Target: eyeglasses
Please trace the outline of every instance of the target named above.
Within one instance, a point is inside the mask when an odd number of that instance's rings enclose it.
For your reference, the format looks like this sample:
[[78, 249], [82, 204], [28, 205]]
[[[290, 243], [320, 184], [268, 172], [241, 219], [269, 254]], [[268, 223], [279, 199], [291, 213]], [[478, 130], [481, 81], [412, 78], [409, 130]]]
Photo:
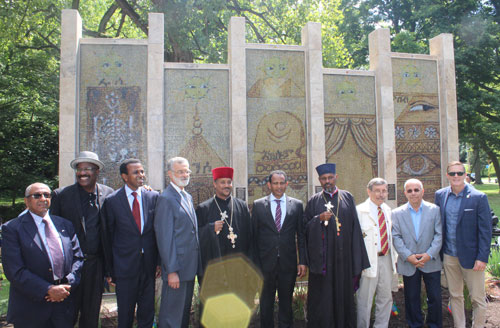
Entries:
[[190, 170], [177, 170], [179, 171], [174, 171], [174, 173], [178, 175], [190, 174], [193, 172]]
[[465, 172], [448, 172], [447, 174], [450, 176], [454, 176], [458, 175], [459, 176], [463, 176]]
[[25, 197], [27, 198], [32, 197], [34, 199], [38, 199], [42, 198], [42, 196], [47, 199], [50, 199], [51, 198], [51, 194], [49, 193], [33, 193], [35, 194], [31, 194]]
[[74, 170], [79, 173], [83, 172], [88, 173], [95, 171], [96, 171], [96, 168], [88, 167], [84, 168], [78, 168]]
[[408, 193], [416, 193], [420, 192], [420, 189], [409, 189], [405, 191]]

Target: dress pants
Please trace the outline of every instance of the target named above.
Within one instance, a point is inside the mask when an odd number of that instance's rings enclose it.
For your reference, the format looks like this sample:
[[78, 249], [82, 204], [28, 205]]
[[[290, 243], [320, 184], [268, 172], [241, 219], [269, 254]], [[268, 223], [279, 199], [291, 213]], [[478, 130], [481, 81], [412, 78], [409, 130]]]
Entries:
[[377, 257], [377, 277], [370, 277], [362, 276], [360, 282], [360, 286], [356, 294], [357, 314], [357, 328], [368, 328], [370, 325], [370, 317], [374, 294], [375, 296], [375, 320], [373, 328], [387, 328], [390, 319], [392, 304], [392, 295], [391, 290], [393, 274], [390, 252], [386, 255]]
[[463, 280], [465, 280], [468, 289], [472, 304], [473, 312], [472, 327], [484, 327], [485, 323], [487, 305], [486, 301], [484, 281], [485, 279], [485, 271], [475, 271], [471, 269], [466, 269], [461, 266], [457, 257], [444, 254], [443, 265], [446, 278], [448, 282], [448, 287], [450, 295], [450, 305], [454, 322], [454, 326], [458, 328], [465, 328], [466, 322], [464, 307]]
[[261, 327], [266, 328], [270, 328], [274, 327], [274, 306], [276, 291], [278, 291], [279, 307], [278, 317], [279, 319], [279, 327], [293, 327], [293, 317], [292, 304], [293, 292], [297, 275], [295, 270], [285, 270], [280, 266], [279, 256], [274, 269], [270, 272], [263, 272], [264, 281], [261, 298], [260, 299], [260, 315]]
[[74, 299], [71, 295], [67, 299], [62, 302], [58, 302], [52, 303], [51, 315], [49, 319], [43, 322], [38, 318], [32, 316], [27, 312], [25, 317], [26, 321], [21, 320], [17, 320], [14, 324], [14, 328], [73, 328], [72, 320], [74, 315]]
[[428, 273], [423, 272], [417, 269], [413, 276], [403, 276], [406, 318], [407, 323], [410, 328], [415, 328], [424, 327], [424, 324], [421, 307], [421, 282], [423, 277], [425, 285], [427, 297], [428, 312], [426, 326], [430, 328], [435, 328], [442, 327], [442, 311], [441, 296], [440, 275], [440, 271]]
[[180, 328], [178, 327], [186, 328], [189, 326], [189, 322], [192, 298], [194, 289], [194, 280], [188, 281], [181, 281], [179, 288], [173, 289], [169, 286], [167, 280], [163, 280], [159, 319], [159, 328]]
[[78, 328], [94, 328], [98, 326], [103, 289], [104, 284], [103, 261], [101, 257], [95, 256], [85, 260], [82, 268], [80, 284], [71, 292], [74, 294], [75, 306], [75, 311], [73, 323], [76, 325], [78, 321]]
[[154, 293], [155, 283], [155, 273], [148, 273], [142, 268], [141, 271], [137, 276], [124, 278], [116, 278], [116, 293], [118, 309], [118, 328], [132, 328], [134, 320], [135, 309], [137, 303], [137, 328], [151, 328], [154, 321], [155, 307]]

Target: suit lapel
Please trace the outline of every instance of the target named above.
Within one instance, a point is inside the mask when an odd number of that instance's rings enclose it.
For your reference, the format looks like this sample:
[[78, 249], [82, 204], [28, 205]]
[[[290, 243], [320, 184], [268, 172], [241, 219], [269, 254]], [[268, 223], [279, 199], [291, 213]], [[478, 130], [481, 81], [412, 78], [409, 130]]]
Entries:
[[[141, 191], [142, 209], [144, 221], [144, 226], [146, 226], [149, 222], [148, 213], [149, 205], [148, 198], [146, 195], [146, 191], [143, 187]], [[144, 227], [143, 230], [144, 232]]]
[[422, 210], [420, 223], [419, 228], [418, 241], [422, 235], [423, 231], [425, 228], [427, 222], [425, 222], [428, 216], [428, 208], [424, 203], [423, 205], [423, 200], [422, 203]]
[[117, 196], [121, 204], [119, 205], [125, 210], [123, 211], [127, 214], [124, 216], [128, 217], [128, 219], [129, 223], [134, 225], [134, 226], [141, 235], [141, 231], [139, 231], [139, 227], [137, 225], [133, 216], [131, 208], [126, 195], [125, 187], [123, 186], [119, 191]]
[[457, 225], [460, 224], [461, 221], [463, 217], [464, 213], [465, 206], [467, 201], [468, 197], [470, 197], [470, 190], [466, 184], [463, 192], [463, 196], [460, 203], [459, 215]]
[[64, 264], [64, 273], [68, 272], [69, 268], [66, 267], [68, 263], [72, 263], [72, 249], [71, 240], [67, 237], [66, 236], [65, 230], [63, 224], [59, 221], [55, 220], [51, 215], [51, 219], [56, 229], [60, 236], [62, 245], [63, 247], [64, 261], [63, 266]]
[[266, 210], [268, 219], [265, 220], [269, 220], [269, 223], [273, 228], [277, 233], [277, 230], [273, 215], [271, 207], [271, 194], [265, 198], [265, 200], [264, 205]]
[[196, 222], [196, 218], [193, 218], [188, 208], [184, 205], [182, 201], [182, 197], [178, 191], [173, 187], [170, 185], [169, 184], [170, 192], [176, 200], [179, 203], [186, 213], [191, 222], [197, 231], [197, 227], [195, 223]]
[[29, 212], [26, 213], [26, 214], [22, 216], [21, 221], [22, 219], [22, 225], [30, 237], [42, 252], [48, 257], [48, 254], [46, 249], [42, 242], [40, 235], [39, 237], [38, 229], [33, 218]]
[[410, 232], [415, 241], [417, 241], [417, 237], [415, 231], [415, 229], [411, 215], [410, 208], [411, 205], [408, 202], [406, 205], [406, 208], [404, 212], [405, 219], [403, 220], [405, 221], [407, 225], [407, 229], [411, 231]]

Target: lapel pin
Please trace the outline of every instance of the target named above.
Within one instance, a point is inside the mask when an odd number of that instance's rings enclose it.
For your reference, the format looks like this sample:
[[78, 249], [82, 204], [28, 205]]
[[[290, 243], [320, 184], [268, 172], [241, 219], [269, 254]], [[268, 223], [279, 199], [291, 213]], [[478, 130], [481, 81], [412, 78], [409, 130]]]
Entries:
[[470, 198], [470, 194], [469, 193], [466, 197], [466, 198]]

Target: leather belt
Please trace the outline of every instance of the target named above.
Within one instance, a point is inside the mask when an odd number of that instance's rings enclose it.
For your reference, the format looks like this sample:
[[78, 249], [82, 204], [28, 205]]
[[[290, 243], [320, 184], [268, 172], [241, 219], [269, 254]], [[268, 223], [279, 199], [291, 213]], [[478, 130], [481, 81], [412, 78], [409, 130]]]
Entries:
[[69, 284], [68, 283], [68, 281], [66, 277], [61, 279], [55, 280], [54, 279], [53, 285]]

